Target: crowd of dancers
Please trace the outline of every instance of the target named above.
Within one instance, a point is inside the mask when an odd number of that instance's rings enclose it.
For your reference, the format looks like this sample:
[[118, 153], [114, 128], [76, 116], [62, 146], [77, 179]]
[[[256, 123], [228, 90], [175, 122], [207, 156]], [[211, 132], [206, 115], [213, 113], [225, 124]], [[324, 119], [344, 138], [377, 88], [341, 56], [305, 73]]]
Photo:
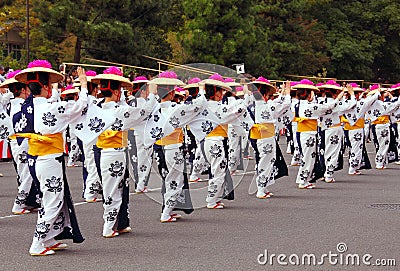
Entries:
[[366, 132], [372, 131], [376, 152], [374, 168], [383, 170], [390, 161], [399, 164], [400, 101], [399, 97], [400, 83], [386, 89], [374, 84], [365, 90], [353, 82], [342, 86], [331, 80], [316, 85], [307, 79], [296, 82], [286, 82], [277, 87], [262, 76], [248, 84], [241, 84], [232, 79], [215, 74], [206, 79], [192, 78], [185, 85], [173, 71], [161, 72], [157, 78], [150, 80], [140, 75], [132, 82], [124, 76], [118, 67], [109, 67], [100, 74], [78, 67], [74, 85], [60, 90], [58, 83], [63, 80], [63, 75], [53, 69], [48, 61], [37, 60], [30, 63], [26, 69], [10, 73], [1, 85], [0, 108], [0, 140], [9, 140], [17, 176], [18, 190], [12, 209], [12, 214], [23, 215], [37, 210], [38, 217], [29, 253], [34, 256], [50, 255], [68, 247], [61, 239], [72, 239], [76, 243], [83, 242], [66, 178], [64, 153], [66, 129], [72, 139], [67, 165], [72, 166], [81, 152], [83, 164], [83, 197], [86, 202], [102, 201], [104, 221], [102, 235], [108, 239], [132, 231], [129, 225], [129, 167], [133, 170], [136, 194], [146, 193], [154, 157], [162, 182], [163, 205], [160, 220], [163, 224], [173, 222], [182, 217], [178, 210], [188, 214], [193, 212], [188, 183], [202, 181], [202, 172], [208, 172], [208, 191], [205, 201], [208, 209], [221, 209], [225, 207], [223, 200], [234, 200], [233, 176], [243, 165], [243, 150], [254, 149], [256, 164], [257, 199], [266, 199], [274, 196], [269, 189], [276, 179], [288, 175], [288, 169], [277, 140], [280, 131], [286, 131], [288, 150], [292, 155], [291, 166], [298, 166], [296, 184], [299, 189], [313, 189], [318, 179], [331, 183], [335, 182], [334, 172], [343, 168], [344, 149], [349, 148], [349, 175], [360, 175], [362, 169], [372, 169], [365, 147]]

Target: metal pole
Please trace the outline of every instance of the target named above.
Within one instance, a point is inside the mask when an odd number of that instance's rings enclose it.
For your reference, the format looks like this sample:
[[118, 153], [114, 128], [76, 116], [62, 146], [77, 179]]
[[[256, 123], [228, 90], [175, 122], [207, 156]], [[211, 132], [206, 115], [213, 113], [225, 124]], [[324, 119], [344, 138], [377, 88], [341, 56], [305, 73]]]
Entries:
[[27, 19], [26, 24], [26, 51], [27, 53], [26, 58], [27, 65], [29, 62], [30, 57], [29, 42], [29, 35], [30, 30], [29, 19], [29, 0], [26, 0], [26, 15]]

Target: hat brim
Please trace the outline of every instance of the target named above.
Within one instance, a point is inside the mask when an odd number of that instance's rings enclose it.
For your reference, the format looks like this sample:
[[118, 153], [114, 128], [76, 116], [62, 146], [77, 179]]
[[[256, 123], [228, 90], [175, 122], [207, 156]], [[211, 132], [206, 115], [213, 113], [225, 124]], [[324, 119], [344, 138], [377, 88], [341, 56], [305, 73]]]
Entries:
[[184, 97], [185, 95], [185, 93], [180, 91], [175, 91], [175, 95], [178, 95]]
[[18, 82], [21, 82], [26, 84], [28, 81], [27, 77], [28, 73], [33, 73], [40, 72], [49, 73], [49, 82], [52, 83], [56, 83], [62, 81], [64, 78], [64, 76], [60, 73], [52, 69], [40, 67], [35, 67], [33, 68], [28, 68], [23, 70], [16, 75], [15, 78]]
[[244, 91], [242, 90], [238, 91], [234, 94], [237, 96], [244, 96]]
[[373, 95], [378, 92], [379, 92], [378, 89], [374, 89], [376, 90], [369, 91], [367, 94], [367, 96]]
[[323, 85], [317, 86], [318, 89], [331, 89], [338, 90], [342, 90], [342, 87], [341, 87], [334, 85], [330, 85], [327, 84]]
[[304, 89], [308, 90], [319, 91], [318, 87], [312, 85], [302, 84], [298, 84], [294, 86], [293, 85], [293, 89]]
[[216, 86], [228, 91], [231, 91], [232, 89], [231, 87], [227, 85], [227, 83], [212, 79], [206, 79], [202, 81], [205, 85], [209, 85]]
[[75, 88], [73, 89], [64, 90], [61, 94], [61, 96], [64, 96], [70, 94], [75, 94], [80, 92], [80, 90]]
[[264, 85], [269, 86], [267, 87], [274, 89], [272, 90], [276, 91], [276, 87], [273, 85], [265, 82], [259, 81], [254, 81], [248, 84], [252, 84], [256, 86], [257, 88], [257, 85]]
[[100, 81], [103, 80], [110, 80], [117, 81], [121, 83], [121, 87], [127, 88], [131, 88], [132, 86], [132, 84], [129, 80], [129, 79], [122, 76], [117, 75], [113, 74], [100, 74], [98, 75], [97, 75], [91, 79], [91, 83], [98, 84], [100, 84]]
[[365, 90], [363, 88], [355, 87], [353, 89], [354, 92], [364, 92]]
[[253, 81], [248, 84], [259, 84], [266, 85], [276, 88], [275, 86], [269, 83], [261, 81]]
[[147, 83], [150, 81], [148, 80], [136, 80], [131, 83], [136, 84], [143, 83]]
[[11, 84], [15, 83], [19, 83], [15, 78], [14, 76], [13, 78], [7, 79], [1, 84], [0, 83], [0, 88], [6, 88]]
[[191, 83], [193, 84], [189, 84], [183, 87], [185, 89], [194, 88], [198, 88], [199, 87], [199, 83]]
[[231, 87], [234, 87], [241, 86], [241, 84], [236, 82], [227, 82], [226, 84]]
[[165, 85], [182, 86], [185, 84], [180, 80], [175, 78], [156, 78], [148, 82], [148, 84]]
[[[87, 80], [87, 82], [91, 82], [91, 80], [95, 77], [93, 76], [86, 76]], [[76, 83], [80, 83], [80, 81], [79, 77], [75, 79], [74, 82]]]
[[394, 88], [390, 88], [390, 91], [395, 91], [400, 89], [400, 86]]

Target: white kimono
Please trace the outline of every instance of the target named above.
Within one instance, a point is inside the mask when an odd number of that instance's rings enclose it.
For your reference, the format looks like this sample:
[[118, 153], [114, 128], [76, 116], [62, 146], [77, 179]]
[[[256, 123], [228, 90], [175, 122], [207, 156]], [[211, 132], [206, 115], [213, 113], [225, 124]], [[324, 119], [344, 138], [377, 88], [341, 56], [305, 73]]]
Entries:
[[255, 101], [255, 122], [259, 125], [269, 125], [273, 129], [269, 132], [270, 136], [263, 136], [263, 138], [257, 140], [257, 147], [259, 154], [259, 160], [257, 166], [257, 176], [256, 180], [257, 186], [257, 197], [262, 198], [269, 194], [267, 187], [275, 183], [275, 176], [278, 170], [275, 165], [277, 154], [275, 134], [277, 125], [276, 124], [278, 119], [282, 119], [289, 110], [290, 108], [290, 94], [285, 96], [280, 96], [276, 99], [265, 102], [264, 100], [259, 100]]
[[[230, 174], [227, 170], [227, 147], [224, 143], [224, 136], [212, 136], [210, 135], [204, 139], [204, 151], [205, 157], [211, 168], [211, 177], [209, 180], [208, 193], [206, 201], [209, 208], [212, 208], [218, 204], [222, 204], [220, 202], [223, 197], [225, 186], [224, 187], [226, 174]], [[221, 125], [225, 125], [230, 123], [234, 123], [240, 126], [240, 122], [245, 114], [247, 114], [247, 106], [243, 100], [234, 100], [227, 105], [214, 101], [208, 101], [207, 110], [209, 113], [217, 117], [218, 123]], [[225, 194], [233, 193], [233, 188], [228, 188]]]
[[[302, 158], [296, 180], [296, 183], [304, 186], [308, 185], [311, 180], [314, 180], [315, 176], [314, 167], [316, 162], [317, 154], [317, 131], [313, 130], [301, 132], [298, 130], [297, 138], [299, 141], [299, 147], [302, 154]], [[333, 109], [339, 102], [337, 99], [329, 103], [319, 104], [315, 102], [311, 102], [304, 100], [300, 100], [296, 106], [296, 117], [300, 118], [299, 122], [310, 120], [316, 120], [325, 114]]]
[[[63, 150], [61, 152], [42, 155], [35, 157], [29, 156], [28, 163], [31, 168], [31, 173], [34, 172], [40, 184], [40, 189], [43, 194], [42, 201], [42, 207], [38, 214], [38, 219], [30, 251], [32, 253], [40, 251], [45, 247], [49, 247], [58, 242], [53, 239], [57, 236], [60, 238], [71, 238], [71, 232], [74, 242], [82, 242], [83, 238], [80, 234], [76, 219], [74, 215], [73, 206], [70, 196], [68, 186], [65, 178]], [[51, 144], [52, 140], [49, 136], [62, 133], [70, 123], [76, 121], [81, 115], [83, 110], [87, 105], [87, 89], [82, 89], [76, 103], [60, 102], [49, 103], [46, 98], [40, 97], [33, 99], [33, 109], [31, 106], [26, 109], [27, 114], [34, 114], [34, 130], [36, 134], [43, 135], [42, 140]], [[22, 118], [15, 128], [16, 132], [22, 132], [27, 123]]]
[[[337, 106], [330, 111], [328, 111], [320, 118], [321, 128], [321, 137], [323, 137], [324, 142], [322, 142], [324, 147], [323, 155], [325, 164], [325, 171], [324, 175], [325, 181], [330, 182], [334, 180], [333, 175], [335, 170], [338, 166], [339, 158], [339, 154], [341, 150], [343, 138], [343, 131], [341, 125], [341, 121], [340, 117], [344, 112], [349, 110], [355, 107], [357, 102], [353, 94], [350, 99], [346, 99], [342, 98], [339, 102]], [[334, 99], [332, 98], [326, 98], [325, 103], [332, 103]]]
[[376, 100], [367, 112], [366, 117], [372, 121], [372, 129], [374, 136], [374, 140], [376, 151], [375, 161], [375, 165], [377, 169], [384, 169], [386, 164], [388, 163], [388, 156], [390, 140], [390, 113], [397, 111], [400, 107], [400, 100], [384, 102], [380, 100]]

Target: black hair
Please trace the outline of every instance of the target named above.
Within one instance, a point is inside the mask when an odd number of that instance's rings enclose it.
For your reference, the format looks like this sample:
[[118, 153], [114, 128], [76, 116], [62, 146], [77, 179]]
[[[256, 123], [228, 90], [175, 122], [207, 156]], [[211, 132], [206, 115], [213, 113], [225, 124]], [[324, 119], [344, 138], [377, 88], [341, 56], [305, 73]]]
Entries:
[[299, 100], [307, 100], [309, 98], [310, 92], [306, 89], [298, 89], [296, 93], [296, 97], [297, 96]]
[[187, 88], [187, 89], [189, 93], [189, 95], [190, 95], [194, 98], [196, 97], [199, 91], [199, 88], [197, 87], [190, 87], [192, 88]]
[[229, 91], [227, 91], [224, 96], [224, 97], [228, 97], [226, 98], [231, 97], [233, 96], [233, 93]]
[[333, 96], [333, 93], [329, 90], [328, 90], [324, 92], [325, 96], [325, 97], [330, 98], [334, 97]]
[[34, 82], [28, 83], [28, 87], [33, 95], [40, 95], [41, 93], [42, 86], [50, 85], [49, 84], [49, 80], [50, 74], [46, 72], [32, 72], [27, 74], [27, 80], [38, 80], [41, 84], [37, 83], [39, 82]]
[[337, 90], [335, 89], [324, 89], [323, 92], [327, 98], [333, 98], [333, 95], [337, 93]]
[[20, 96], [22, 91], [26, 86], [24, 83], [16, 82], [18, 83], [13, 83], [9, 85], [8, 86], [9, 90], [14, 94], [14, 97], [18, 97]]
[[64, 101], [68, 101], [75, 100], [76, 94], [74, 93], [69, 93], [71, 94], [67, 94], [64, 99]]
[[132, 93], [134, 94], [140, 90], [145, 84], [146, 86], [146, 82], [141, 82], [137, 83], [134, 83], [133, 85], [133, 89]]
[[112, 96], [112, 92], [108, 90], [102, 90], [101, 92], [104, 98], [105, 97], [111, 97]]
[[220, 91], [224, 91], [223, 90], [222, 88], [217, 86], [209, 85], [206, 84], [205, 87], [205, 97], [208, 99], [210, 99], [215, 96], [216, 92]]
[[[100, 81], [100, 88], [109, 88], [114, 91], [120, 89], [120, 82], [115, 80], [103, 79], [101, 80]], [[110, 97], [112, 96], [112, 92], [109, 90], [102, 90], [100, 89], [104, 97]]]
[[92, 93], [94, 89], [99, 85], [91, 82], [87, 82], [87, 85], [89, 93]]
[[74, 80], [72, 76], [69, 74], [64, 77], [64, 81], [62, 82], [64, 82], [64, 86], [67, 86], [67, 79], [69, 78], [71, 82], [68, 84], [72, 84]]
[[274, 88], [268, 85], [262, 84], [254, 84], [253, 82], [254, 87], [256, 87], [256, 88], [261, 95], [264, 96], [269, 95], [267, 96], [272, 96], [275, 92]]
[[261, 84], [257, 85], [256, 86], [260, 93], [264, 96], [267, 94], [268, 90], [268, 89], [267, 85]]
[[170, 92], [174, 90], [174, 86], [172, 85], [158, 85], [157, 87], [157, 91], [158, 95], [161, 99], [165, 98]]
[[120, 82], [115, 80], [103, 79], [101, 81], [100, 79], [100, 84], [101, 88], [105, 88], [110, 87], [112, 91], [113, 90], [119, 90], [120, 88]]

